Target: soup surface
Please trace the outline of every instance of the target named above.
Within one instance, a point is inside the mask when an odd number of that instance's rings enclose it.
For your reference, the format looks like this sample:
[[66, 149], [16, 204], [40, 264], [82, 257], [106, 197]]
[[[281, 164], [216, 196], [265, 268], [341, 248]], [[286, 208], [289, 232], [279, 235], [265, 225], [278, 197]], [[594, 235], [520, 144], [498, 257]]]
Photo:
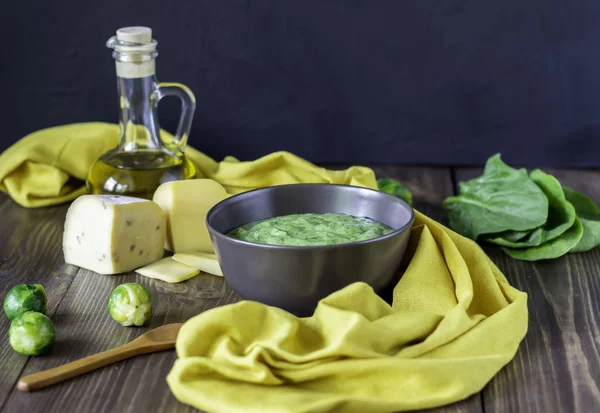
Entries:
[[249, 223], [231, 231], [228, 235], [245, 241], [263, 244], [291, 246], [316, 246], [340, 244], [371, 239], [388, 234], [394, 230], [377, 221], [368, 218], [339, 213], [333, 213], [319, 214], [307, 213], [305, 214], [295, 214], [275, 217]]

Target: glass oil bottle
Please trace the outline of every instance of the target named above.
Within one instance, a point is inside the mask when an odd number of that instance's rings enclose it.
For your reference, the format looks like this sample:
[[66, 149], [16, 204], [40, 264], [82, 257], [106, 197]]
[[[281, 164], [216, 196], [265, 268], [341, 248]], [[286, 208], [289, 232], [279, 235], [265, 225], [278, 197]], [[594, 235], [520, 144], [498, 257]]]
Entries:
[[[118, 146], [103, 154], [89, 170], [86, 185], [89, 194], [119, 194], [151, 199], [156, 188], [161, 184], [169, 181], [196, 178], [196, 170], [192, 162], [187, 159], [184, 152], [195, 109], [195, 98], [192, 92], [184, 85], [173, 83], [159, 83], [156, 77], [155, 60], [158, 54], [156, 50], [157, 42], [152, 37], [151, 29], [146, 27], [128, 27], [117, 30], [117, 34], [108, 40], [107, 47], [114, 49], [113, 56], [116, 62], [116, 71], [120, 105], [119, 124], [120, 142]], [[158, 102], [165, 96], [178, 96], [182, 103], [182, 111], [177, 130], [173, 138], [161, 136], [157, 113]]]

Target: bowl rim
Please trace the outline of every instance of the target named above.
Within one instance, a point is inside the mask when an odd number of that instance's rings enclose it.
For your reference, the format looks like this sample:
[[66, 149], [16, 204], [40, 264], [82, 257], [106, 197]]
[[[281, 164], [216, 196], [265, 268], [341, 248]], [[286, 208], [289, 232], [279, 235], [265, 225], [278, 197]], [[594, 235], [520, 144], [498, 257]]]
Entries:
[[[385, 240], [396, 236], [410, 229], [414, 223], [415, 217], [414, 208], [405, 201], [397, 197], [382, 191], [371, 188], [354, 185], [344, 184], [316, 183], [294, 183], [288, 184], [274, 185], [252, 189], [229, 196], [216, 204], [207, 212], [205, 223], [210, 233], [217, 237], [242, 245], [271, 249], [286, 250], [324, 250], [338, 248], [353, 247]], [[284, 245], [264, 244], [247, 241], [232, 237], [217, 230], [210, 224], [210, 218], [220, 206], [233, 198], [254, 192], [264, 191], [276, 187], [289, 187], [292, 186], [324, 186], [345, 187], [352, 188], [359, 191], [368, 191], [375, 192], [389, 198], [391, 201], [403, 204], [409, 213], [409, 219], [407, 223], [400, 228], [393, 231], [387, 234], [370, 239], [336, 244], [313, 246], [294, 246]]]

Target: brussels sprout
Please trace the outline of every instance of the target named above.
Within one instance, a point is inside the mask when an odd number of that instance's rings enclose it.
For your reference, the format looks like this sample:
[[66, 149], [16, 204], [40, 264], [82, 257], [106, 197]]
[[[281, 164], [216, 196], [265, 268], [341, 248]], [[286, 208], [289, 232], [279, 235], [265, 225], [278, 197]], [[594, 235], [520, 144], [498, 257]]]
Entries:
[[15, 317], [12, 321], [8, 332], [10, 345], [15, 351], [27, 355], [36, 356], [49, 352], [55, 341], [55, 333], [52, 321], [45, 315], [39, 312], [29, 311]]
[[152, 307], [151, 296], [148, 290], [140, 284], [134, 283], [126, 283], [120, 285], [114, 289], [109, 298], [108, 309], [112, 318], [123, 326], [129, 326], [133, 325], [140, 326], [144, 324], [151, 315]]
[[377, 181], [377, 185], [379, 190], [395, 196], [403, 200], [412, 206], [412, 193], [405, 187], [397, 181], [393, 179], [389, 178], [382, 178]]
[[4, 302], [4, 310], [8, 318], [12, 320], [17, 316], [28, 311], [35, 311], [44, 314], [46, 311], [46, 305], [47, 301], [45, 291], [42, 285], [36, 284], [21, 284], [13, 287], [6, 296]]

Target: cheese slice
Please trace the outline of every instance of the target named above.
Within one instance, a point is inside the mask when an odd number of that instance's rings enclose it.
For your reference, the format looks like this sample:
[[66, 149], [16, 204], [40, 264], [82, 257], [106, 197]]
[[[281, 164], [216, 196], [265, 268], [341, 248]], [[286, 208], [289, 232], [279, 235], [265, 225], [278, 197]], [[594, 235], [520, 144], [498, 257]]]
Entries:
[[126, 272], [155, 261], [163, 257], [166, 234], [166, 220], [163, 212], [157, 204], [145, 199], [115, 195], [83, 195], [76, 199], [69, 208], [66, 217], [63, 236], [63, 250], [65, 262], [102, 274], [116, 274]]
[[177, 253], [173, 255], [172, 259], [186, 265], [200, 270], [207, 273], [219, 276], [223, 276], [220, 266], [215, 254], [211, 253], [193, 252], [195, 253]]
[[174, 181], [161, 184], [154, 193], [153, 200], [165, 211], [167, 222], [167, 236], [165, 246], [167, 250], [177, 253], [198, 251], [207, 252], [214, 252], [213, 248], [205, 221], [208, 211], [216, 204], [229, 196], [226, 191], [217, 181], [209, 179], [195, 179], [189, 180]]
[[147, 277], [157, 279], [171, 283], [176, 283], [184, 281], [194, 277], [200, 272], [198, 269], [192, 268], [174, 260], [170, 257], [167, 257], [141, 268], [137, 268], [136, 272]]

